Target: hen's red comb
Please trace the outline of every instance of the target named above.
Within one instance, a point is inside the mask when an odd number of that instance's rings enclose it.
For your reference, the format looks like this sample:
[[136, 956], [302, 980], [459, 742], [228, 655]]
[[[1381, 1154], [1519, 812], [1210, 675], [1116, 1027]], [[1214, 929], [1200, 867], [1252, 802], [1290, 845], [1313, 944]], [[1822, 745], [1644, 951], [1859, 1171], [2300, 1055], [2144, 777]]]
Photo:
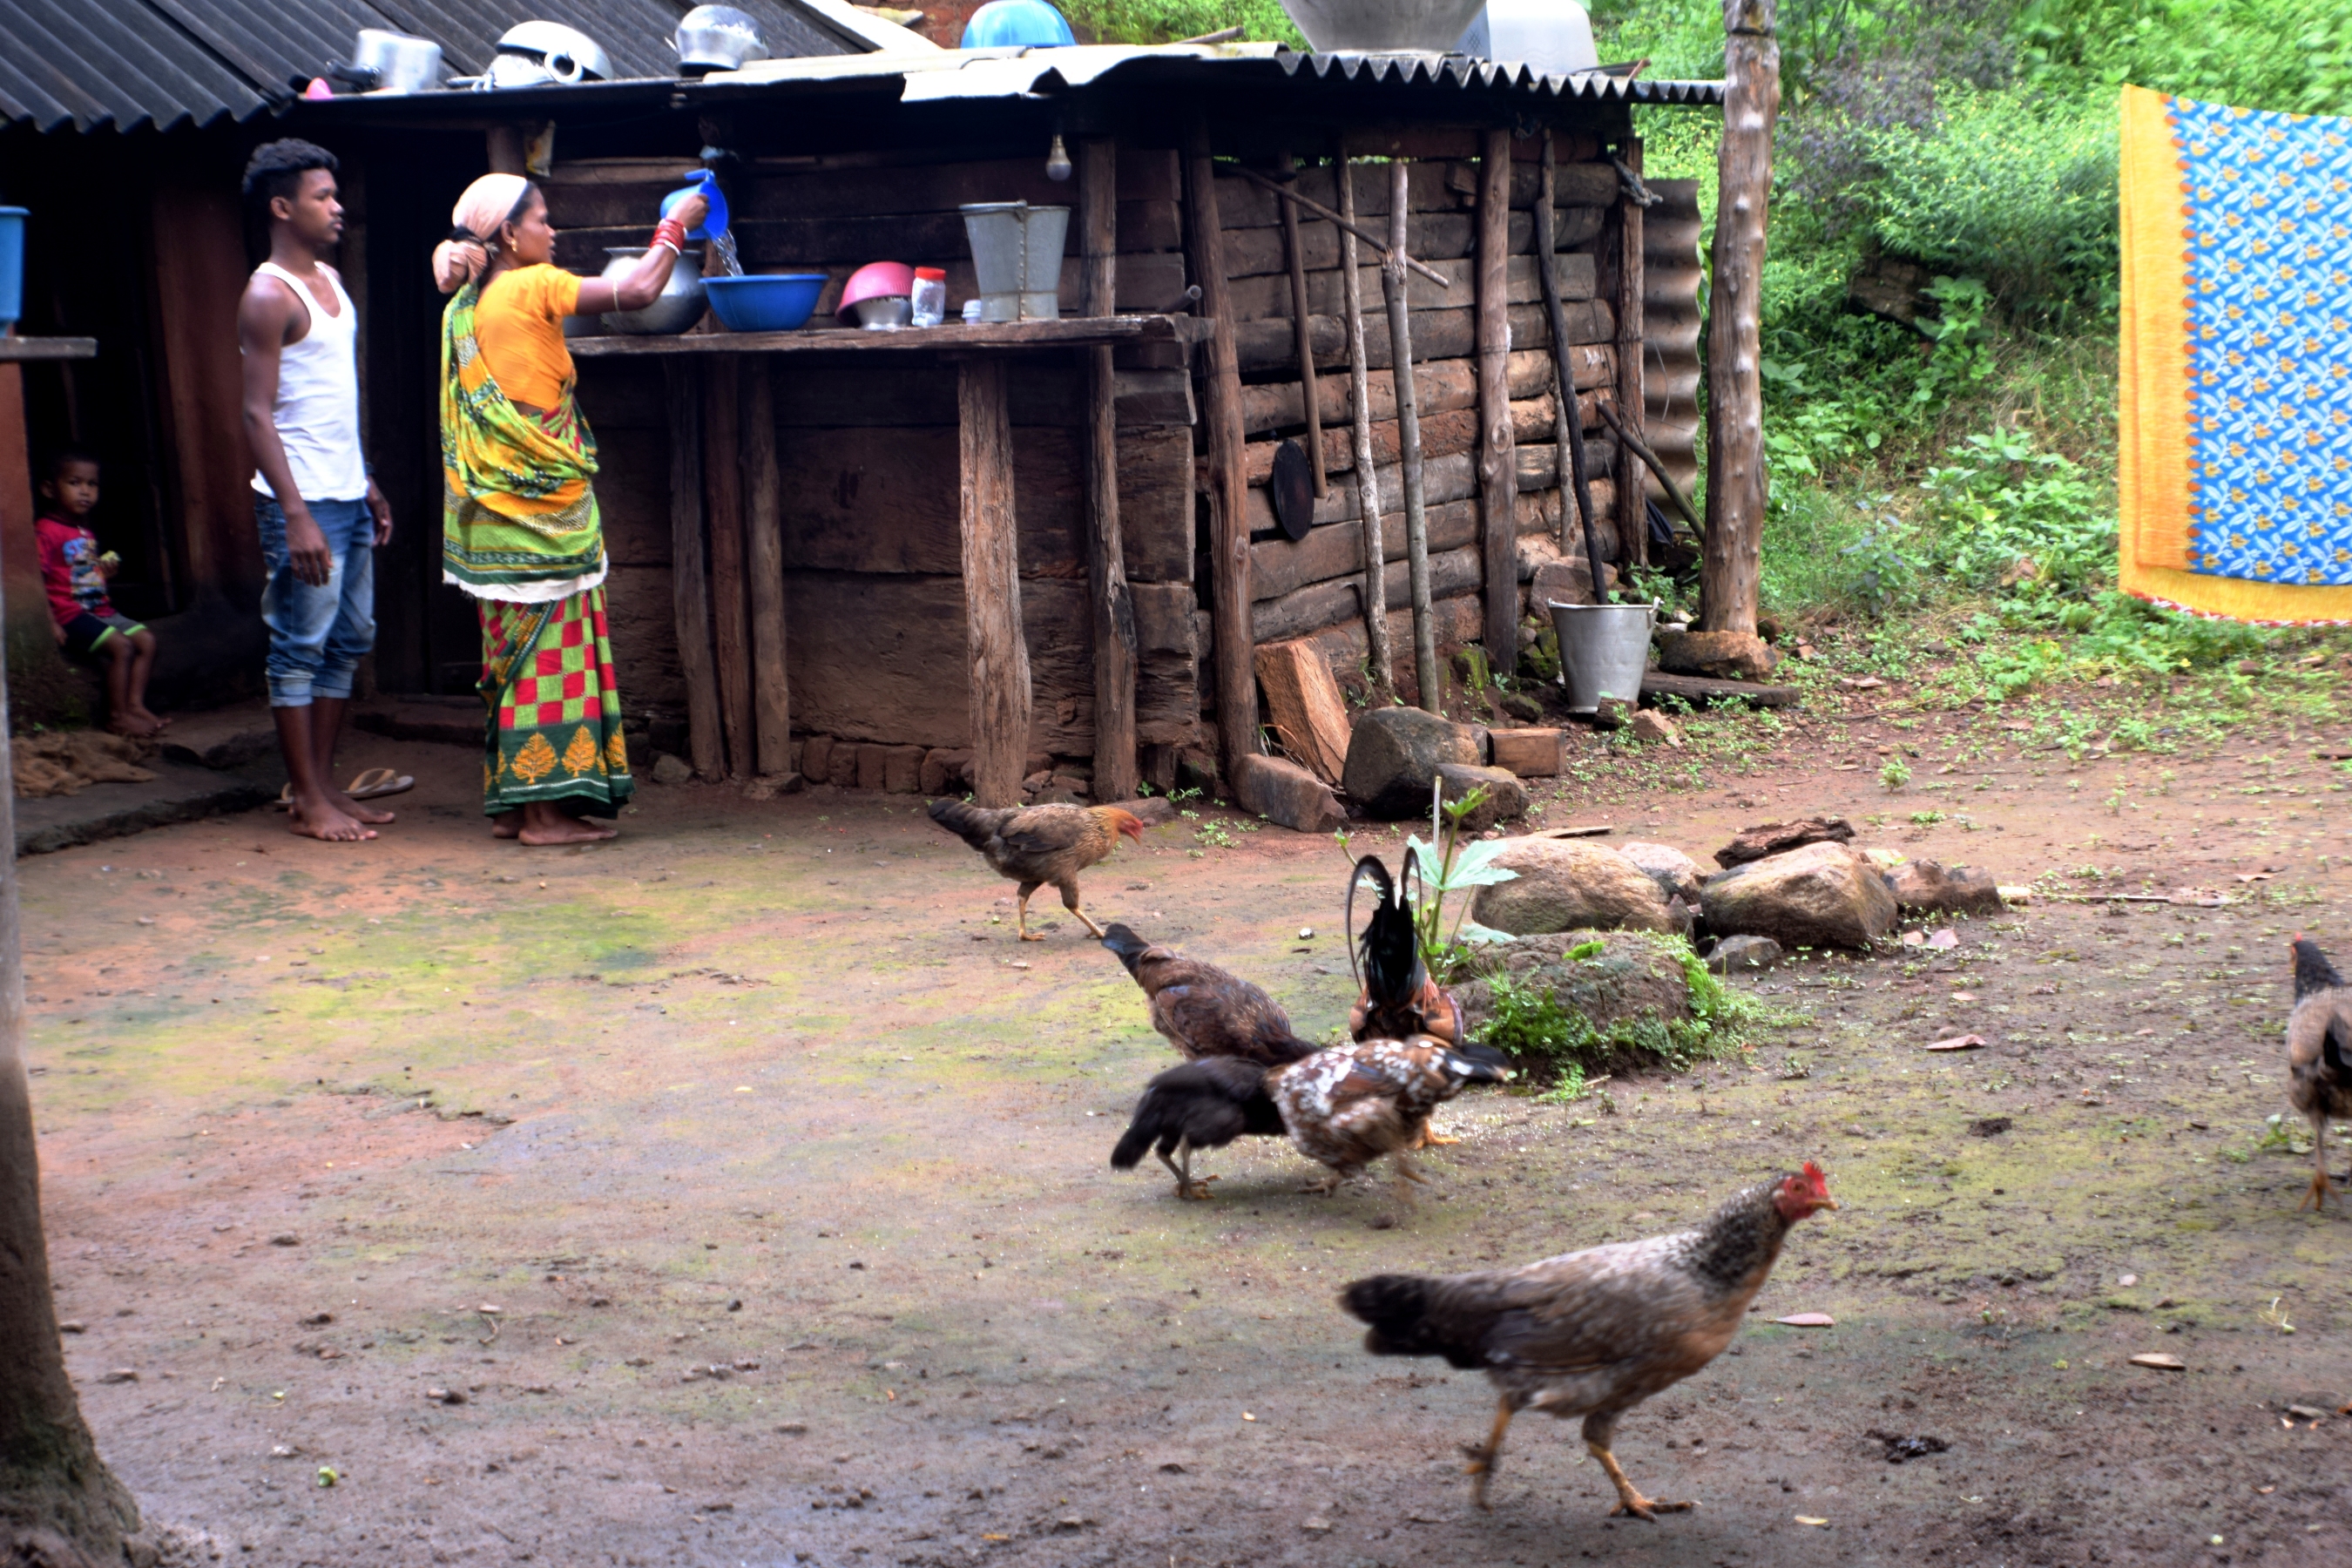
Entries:
[[1826, 1197], [1828, 1194], [1825, 1175], [1815, 1163], [1809, 1161], [1802, 1166], [1802, 1173], [1815, 1196]]

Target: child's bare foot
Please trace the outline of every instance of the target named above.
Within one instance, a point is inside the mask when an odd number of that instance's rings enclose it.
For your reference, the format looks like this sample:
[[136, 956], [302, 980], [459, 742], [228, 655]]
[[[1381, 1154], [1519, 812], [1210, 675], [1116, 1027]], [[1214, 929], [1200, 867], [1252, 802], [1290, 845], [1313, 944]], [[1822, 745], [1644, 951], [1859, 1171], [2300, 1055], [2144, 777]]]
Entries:
[[131, 710], [132, 716], [152, 725], [155, 731], [160, 731], [169, 727], [173, 721], [170, 717], [157, 714], [142, 705]]
[[108, 726], [112, 732], [125, 736], [142, 738], [153, 735], [162, 728], [161, 723], [151, 716], [143, 716], [134, 711], [126, 711], [113, 716]]
[[308, 798], [297, 795], [289, 809], [289, 833], [332, 842], [356, 842], [374, 839], [377, 836], [373, 828], [334, 806], [323, 796]]

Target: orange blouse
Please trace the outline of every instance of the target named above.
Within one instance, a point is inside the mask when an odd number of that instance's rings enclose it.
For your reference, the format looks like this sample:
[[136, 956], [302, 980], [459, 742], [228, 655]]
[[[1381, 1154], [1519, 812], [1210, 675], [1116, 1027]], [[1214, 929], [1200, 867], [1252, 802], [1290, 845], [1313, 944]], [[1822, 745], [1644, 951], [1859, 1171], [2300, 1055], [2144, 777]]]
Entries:
[[563, 338], [563, 320], [575, 310], [583, 279], [552, 265], [538, 264], [500, 272], [482, 290], [475, 316], [475, 337], [489, 371], [509, 401], [551, 411], [562, 402], [564, 386], [573, 378], [574, 367]]

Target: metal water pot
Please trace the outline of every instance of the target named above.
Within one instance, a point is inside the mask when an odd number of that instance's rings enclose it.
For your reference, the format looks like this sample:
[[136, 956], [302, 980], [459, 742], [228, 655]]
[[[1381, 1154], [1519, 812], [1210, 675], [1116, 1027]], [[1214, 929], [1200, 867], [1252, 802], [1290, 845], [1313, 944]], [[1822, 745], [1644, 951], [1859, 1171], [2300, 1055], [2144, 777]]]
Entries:
[[436, 41], [377, 28], [360, 29], [352, 59], [352, 74], [373, 72], [372, 91], [404, 94], [439, 89], [445, 68], [442, 47]]
[[733, 70], [747, 63], [770, 58], [768, 47], [754, 18], [736, 7], [721, 5], [698, 5], [686, 14], [675, 32], [674, 46], [680, 58], [681, 75], [698, 76], [712, 70]]
[[[604, 312], [600, 319], [609, 331], [636, 335], [677, 335], [698, 324], [707, 310], [707, 294], [700, 273], [700, 252], [691, 249], [678, 258], [660, 296], [642, 310]], [[603, 280], [617, 283], [634, 270], [646, 252], [646, 247], [607, 247], [608, 261], [601, 275]]]

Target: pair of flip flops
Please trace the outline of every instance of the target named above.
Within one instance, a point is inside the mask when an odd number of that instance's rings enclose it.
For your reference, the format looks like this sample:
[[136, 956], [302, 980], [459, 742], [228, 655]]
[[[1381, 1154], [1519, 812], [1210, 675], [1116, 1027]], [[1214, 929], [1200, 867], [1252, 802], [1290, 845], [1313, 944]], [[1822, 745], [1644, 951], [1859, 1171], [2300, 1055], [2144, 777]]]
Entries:
[[[364, 800], [404, 793], [414, 788], [414, 776], [397, 773], [394, 769], [379, 767], [366, 770], [355, 777], [343, 793], [352, 800]], [[281, 794], [275, 805], [277, 809], [289, 809], [292, 803], [292, 791], [290, 783], [281, 790]]]

